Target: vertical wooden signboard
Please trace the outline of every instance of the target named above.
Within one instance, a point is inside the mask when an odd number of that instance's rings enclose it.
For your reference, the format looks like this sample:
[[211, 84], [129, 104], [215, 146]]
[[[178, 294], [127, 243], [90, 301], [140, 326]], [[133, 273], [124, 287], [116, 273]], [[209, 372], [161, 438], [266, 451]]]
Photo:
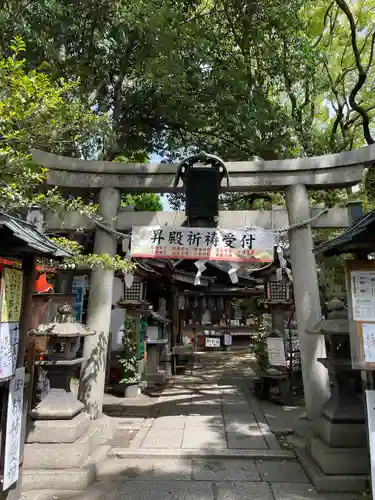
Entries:
[[9, 267], [4, 267], [2, 273], [1, 288], [0, 343], [0, 379], [7, 379], [12, 377], [15, 371], [17, 359], [19, 339], [19, 323], [21, 311], [22, 301], [23, 271]]

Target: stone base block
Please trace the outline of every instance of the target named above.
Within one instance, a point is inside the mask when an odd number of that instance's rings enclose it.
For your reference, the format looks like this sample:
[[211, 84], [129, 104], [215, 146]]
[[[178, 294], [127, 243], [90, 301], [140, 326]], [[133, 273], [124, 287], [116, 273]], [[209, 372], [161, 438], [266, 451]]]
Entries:
[[87, 461], [89, 457], [99, 445], [99, 431], [95, 428], [91, 428], [79, 439], [73, 443], [26, 443], [24, 449], [24, 469], [72, 469], [81, 467]]
[[53, 499], [60, 500], [70, 500], [74, 499], [85, 500], [95, 500], [99, 499], [102, 495], [102, 491], [98, 490], [94, 492], [83, 491], [79, 490], [30, 490], [23, 493], [20, 500], [49, 500]]
[[332, 448], [359, 448], [367, 446], [367, 433], [365, 424], [357, 423], [333, 423], [321, 416], [314, 424], [315, 434], [323, 440], [326, 444]]
[[369, 453], [367, 447], [359, 448], [331, 448], [318, 437], [311, 438], [309, 443], [308, 452], [312, 459], [317, 464], [324, 474], [331, 475], [344, 475], [342, 474], [357, 475], [368, 474], [369, 470]]
[[128, 385], [125, 389], [125, 398], [135, 398], [139, 396], [140, 394], [140, 389], [138, 384], [134, 384], [132, 385]]
[[69, 420], [37, 420], [32, 422], [28, 430], [26, 442], [29, 443], [73, 443], [83, 436], [87, 431], [90, 425], [90, 420], [88, 415], [84, 413], [82, 413]]
[[[66, 490], [69, 486], [69, 490], [80, 491], [87, 489], [88, 486], [96, 480], [98, 471], [108, 456], [110, 450], [110, 446], [106, 445], [97, 448], [94, 452], [81, 467], [62, 470], [42, 469], [27, 469], [23, 471], [22, 488], [24, 492], [32, 490]], [[54, 498], [52, 496], [48, 497], [46, 498]]]
[[60, 420], [65, 419], [69, 420], [79, 414], [83, 410], [84, 406], [82, 402], [78, 400], [73, 392], [67, 392], [63, 389], [51, 389], [45, 398], [34, 408], [30, 411], [30, 415], [37, 420]]
[[104, 445], [110, 443], [114, 438], [116, 432], [117, 426], [116, 422], [113, 418], [106, 415], [102, 415], [102, 416], [95, 420], [91, 420], [91, 429], [96, 429], [98, 433], [98, 445]]
[[103, 498], [103, 488], [98, 488], [93, 491], [89, 488], [90, 489], [86, 491], [82, 490], [41, 490], [39, 491], [35, 490], [31, 490], [23, 493], [20, 500], [52, 500], [50, 499], [59, 500], [70, 500], [74, 499], [85, 500], [98, 500]]
[[364, 475], [350, 475], [346, 474], [342, 475], [326, 475], [308, 455], [305, 450], [299, 448], [296, 452], [297, 457], [310, 480], [318, 492], [354, 493], [362, 493], [366, 488], [368, 486], [369, 480], [368, 476]]
[[166, 377], [166, 375], [165, 371], [157, 371], [159, 372], [147, 373], [146, 378], [147, 382], [150, 384], [158, 384], [163, 383]]

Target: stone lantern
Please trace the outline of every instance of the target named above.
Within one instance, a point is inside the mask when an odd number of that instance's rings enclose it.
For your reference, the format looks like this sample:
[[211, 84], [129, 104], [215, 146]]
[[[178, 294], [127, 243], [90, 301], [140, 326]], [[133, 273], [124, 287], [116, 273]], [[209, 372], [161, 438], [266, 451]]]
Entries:
[[[69, 490], [83, 491], [89, 484], [95, 481], [98, 468], [106, 458], [111, 448], [109, 443], [113, 437], [112, 425], [105, 417], [91, 421], [89, 415], [85, 412], [83, 403], [78, 401], [70, 386], [70, 376], [76, 374], [84, 359], [79, 353], [82, 338], [96, 333], [84, 325], [76, 322], [70, 305], [59, 306], [57, 315], [51, 323], [40, 325], [28, 334], [36, 337], [39, 351], [44, 353], [43, 359], [35, 363], [46, 371], [50, 384], [50, 388], [47, 394], [42, 400], [30, 413], [32, 420], [29, 424], [24, 452], [23, 486], [25, 490], [66, 490], [68, 484]], [[52, 494], [47, 498], [52, 498]]]
[[[329, 373], [332, 384], [331, 396], [327, 402], [323, 405], [322, 414], [328, 421], [336, 423], [344, 423], [365, 424], [365, 411], [362, 393], [361, 375], [359, 371], [352, 368], [350, 345], [348, 313], [345, 309], [343, 302], [337, 299], [333, 299], [327, 304], [328, 314], [328, 318], [317, 325], [320, 331], [325, 337], [327, 344], [327, 357], [318, 359], [319, 362], [323, 364]], [[365, 445], [366, 439], [365, 428], [361, 427], [361, 434]], [[352, 432], [349, 438], [353, 436]]]
[[47, 377], [50, 382], [50, 389], [45, 398], [30, 412], [33, 419], [68, 419], [72, 418], [82, 411], [84, 405], [77, 398], [70, 388], [70, 377], [74, 374], [84, 361], [84, 357], [77, 357], [82, 337], [95, 334], [95, 331], [76, 321], [72, 314], [72, 307], [67, 304], [59, 306], [57, 315], [52, 323], [42, 324], [28, 334], [38, 337], [45, 353], [45, 359], [36, 362], [36, 365], [41, 366], [47, 373]]
[[327, 344], [327, 357], [318, 359], [327, 369], [329, 373], [332, 387], [331, 396], [323, 406], [320, 417], [315, 421], [314, 434], [310, 439], [306, 451], [302, 450], [296, 452], [314, 485], [318, 491], [351, 491], [355, 492], [362, 491], [366, 487], [369, 468], [364, 402], [363, 402], [360, 371], [353, 369], [351, 360], [348, 313], [343, 302], [337, 299], [332, 299], [327, 305], [328, 317], [320, 321], [309, 334], [323, 334]]

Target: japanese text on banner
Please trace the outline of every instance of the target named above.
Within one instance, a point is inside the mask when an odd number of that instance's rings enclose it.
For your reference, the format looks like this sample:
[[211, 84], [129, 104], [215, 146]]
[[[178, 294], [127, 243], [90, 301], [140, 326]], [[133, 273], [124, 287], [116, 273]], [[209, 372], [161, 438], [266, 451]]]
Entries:
[[158, 227], [147, 226], [143, 227], [133, 227], [132, 234], [131, 253], [132, 257], [177, 259], [210, 260], [240, 262], [272, 262], [274, 255], [274, 235], [272, 231], [246, 231], [215, 229], [168, 226]]
[[3, 274], [2, 304], [1, 313], [1, 322], [7, 323], [10, 322], [19, 322], [21, 312], [22, 302], [23, 272], [19, 270], [8, 267], [4, 267]]
[[18, 480], [19, 474], [20, 451], [22, 423], [25, 367], [17, 369], [14, 376], [10, 382], [9, 390], [5, 444], [3, 490], [6, 490]]
[[19, 323], [0, 323], [0, 379], [4, 379], [12, 377], [15, 371], [17, 360], [19, 340]]

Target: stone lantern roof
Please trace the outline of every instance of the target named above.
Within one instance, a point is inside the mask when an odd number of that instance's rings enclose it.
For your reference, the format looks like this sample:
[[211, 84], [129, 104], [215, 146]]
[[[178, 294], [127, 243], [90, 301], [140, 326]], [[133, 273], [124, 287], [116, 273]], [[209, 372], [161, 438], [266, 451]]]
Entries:
[[29, 335], [54, 337], [82, 337], [95, 334], [95, 331], [83, 324], [76, 321], [72, 314], [72, 307], [68, 304], [58, 306], [58, 313], [53, 322], [39, 325], [38, 327], [30, 331]]
[[329, 313], [327, 318], [320, 321], [313, 329], [308, 332], [310, 334], [337, 335], [349, 335], [349, 326], [348, 313], [343, 302], [340, 300], [335, 298], [330, 301], [327, 306]]

